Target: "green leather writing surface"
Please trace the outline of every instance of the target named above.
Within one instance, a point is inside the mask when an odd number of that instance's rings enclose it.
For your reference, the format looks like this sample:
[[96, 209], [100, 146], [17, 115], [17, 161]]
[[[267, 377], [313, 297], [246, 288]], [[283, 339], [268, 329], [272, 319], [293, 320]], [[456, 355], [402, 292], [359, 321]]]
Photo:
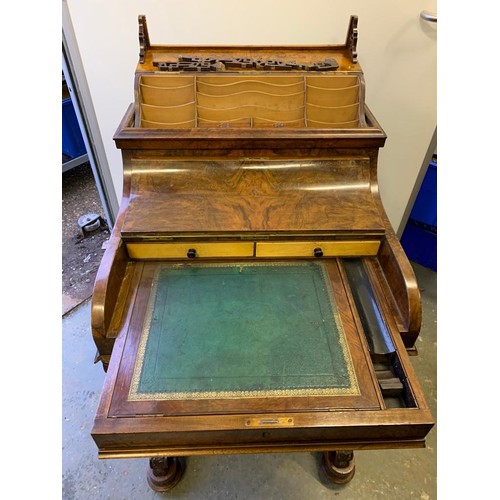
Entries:
[[359, 394], [344, 333], [337, 313], [326, 272], [322, 263], [253, 263], [164, 265], [156, 274], [138, 352], [129, 398], [133, 400], [158, 399], [255, 397], [283, 395]]

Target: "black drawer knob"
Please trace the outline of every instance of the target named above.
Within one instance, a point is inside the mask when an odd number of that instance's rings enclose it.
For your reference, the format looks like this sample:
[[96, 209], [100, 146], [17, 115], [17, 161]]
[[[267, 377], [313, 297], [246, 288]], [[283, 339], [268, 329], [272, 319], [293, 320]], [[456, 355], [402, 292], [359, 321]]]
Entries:
[[192, 248], [190, 248], [189, 250], [188, 248], [187, 257], [190, 258], [195, 258], [196, 256], [196, 250]]
[[318, 258], [323, 256], [323, 252], [321, 248], [319, 247], [318, 247], [314, 249], [314, 256]]

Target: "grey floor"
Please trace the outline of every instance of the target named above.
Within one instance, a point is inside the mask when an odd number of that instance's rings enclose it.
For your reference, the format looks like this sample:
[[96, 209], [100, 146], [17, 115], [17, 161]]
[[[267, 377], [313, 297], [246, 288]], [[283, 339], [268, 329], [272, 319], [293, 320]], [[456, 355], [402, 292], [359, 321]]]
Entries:
[[[147, 459], [101, 460], [97, 458], [97, 449], [90, 435], [93, 420], [105, 374], [100, 366], [93, 364], [95, 350], [90, 331], [90, 305], [88, 300], [63, 318], [62, 332], [63, 336], [62, 467], [62, 499], [98, 499], [127, 500], [162, 498], [203, 499], [310, 499], [333, 498], [356, 499], [435, 499], [437, 495], [436, 471], [437, 467], [437, 431], [435, 426], [428, 436], [427, 448], [410, 450], [361, 451], [355, 453], [356, 473], [352, 481], [346, 486], [330, 486], [323, 483], [318, 473], [319, 454], [308, 453], [194, 457], [188, 458], [185, 477], [171, 493], [156, 493], [149, 488], [146, 482]], [[437, 273], [415, 264], [415, 269], [421, 290], [423, 305], [423, 325], [417, 345], [420, 355], [411, 359], [433, 415], [437, 415], [437, 392], [436, 369], [437, 359], [436, 308], [436, 287]]]

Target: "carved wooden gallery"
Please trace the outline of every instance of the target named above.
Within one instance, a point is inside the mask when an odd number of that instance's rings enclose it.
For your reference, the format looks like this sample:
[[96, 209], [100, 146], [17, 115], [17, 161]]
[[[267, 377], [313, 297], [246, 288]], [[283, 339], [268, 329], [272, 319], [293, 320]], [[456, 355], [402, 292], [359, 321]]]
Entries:
[[100, 458], [150, 457], [147, 481], [157, 492], [171, 489], [182, 477], [185, 455], [312, 451], [323, 453], [322, 472], [332, 482], [345, 483], [354, 476], [354, 450], [423, 447], [433, 420], [409, 360], [421, 325], [421, 301], [414, 274], [384, 211], [377, 184], [377, 156], [387, 137], [365, 103], [364, 75], [356, 57], [357, 17], [351, 17], [344, 44], [324, 46], [171, 46], [151, 45], [144, 15], [139, 17], [140, 58], [135, 74], [135, 97], [113, 137], [123, 157], [123, 196], [118, 217], [96, 279], [92, 303], [92, 333], [106, 376], [92, 432]]

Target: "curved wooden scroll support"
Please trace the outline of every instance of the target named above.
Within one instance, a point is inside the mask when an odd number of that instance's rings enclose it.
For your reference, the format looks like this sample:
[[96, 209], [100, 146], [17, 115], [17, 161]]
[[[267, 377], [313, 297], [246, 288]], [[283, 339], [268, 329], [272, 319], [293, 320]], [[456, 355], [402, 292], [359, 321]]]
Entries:
[[180, 459], [175, 457], [155, 457], [150, 459], [148, 472], [147, 473], [147, 481], [149, 485], [154, 491], [161, 492], [166, 492], [172, 490], [179, 482], [182, 478], [184, 473], [184, 467]]
[[402, 246], [394, 231], [383, 207], [382, 201], [377, 191], [375, 201], [380, 207], [381, 216], [385, 226], [385, 238], [381, 243], [378, 255], [378, 260], [383, 271], [385, 279], [389, 285], [385, 290], [397, 307], [399, 314], [399, 328], [404, 345], [408, 349], [414, 348], [414, 344], [420, 332], [422, 319], [422, 306], [421, 297], [414, 271]]
[[95, 280], [91, 306], [91, 321], [92, 335], [98, 351], [94, 362], [102, 362], [106, 372], [115, 340], [113, 336], [108, 335], [113, 314], [129, 260], [128, 253], [121, 237], [121, 231], [126, 209], [129, 203], [130, 183], [130, 172], [125, 168], [123, 175], [123, 194], [119, 212], [110, 236], [107, 247], [100, 264]]
[[407, 349], [413, 348], [421, 328], [422, 313], [421, 296], [413, 269], [398, 239], [389, 223], [387, 221], [386, 238], [382, 243], [379, 251], [378, 258], [391, 292], [399, 310], [402, 327], [401, 336], [404, 344]]
[[[398, 325], [404, 345], [408, 349], [413, 348], [420, 331], [422, 318], [422, 308], [420, 292], [413, 269], [394, 231], [386, 213], [380, 196], [377, 175], [377, 162], [375, 157], [372, 161], [371, 174], [371, 189], [374, 200], [378, 206], [380, 215], [385, 227], [385, 237], [382, 241], [377, 257], [387, 285], [384, 290], [390, 303], [394, 305], [397, 313]], [[365, 107], [368, 120], [375, 123], [375, 119], [369, 109]]]
[[123, 212], [119, 216], [112, 231], [107, 247], [102, 259], [95, 281], [91, 307], [91, 318], [92, 335], [98, 351], [95, 362], [102, 361], [104, 370], [107, 371], [107, 368], [113, 347], [115, 339], [107, 336], [114, 308], [125, 272], [128, 260], [128, 255], [124, 244], [121, 239], [120, 231], [123, 219]]

